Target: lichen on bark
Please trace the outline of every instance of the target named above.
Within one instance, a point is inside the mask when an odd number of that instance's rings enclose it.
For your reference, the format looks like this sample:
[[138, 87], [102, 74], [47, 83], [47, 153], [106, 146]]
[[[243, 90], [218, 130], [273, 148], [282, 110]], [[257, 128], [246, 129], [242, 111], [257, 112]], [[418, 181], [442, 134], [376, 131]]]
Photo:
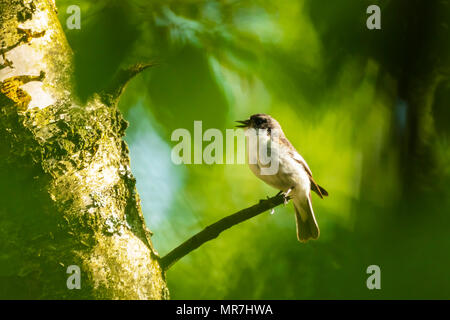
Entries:
[[[42, 83], [27, 84], [22, 87], [32, 98], [27, 110], [21, 112], [12, 100], [0, 92], [0, 199], [0, 298], [42, 298], [133, 299], [168, 299], [168, 291], [157, 253], [152, 246], [150, 232], [145, 225], [133, 176], [129, 164], [128, 148], [122, 139], [127, 125], [114, 103], [96, 93], [86, 104], [81, 104], [74, 94], [72, 82], [72, 54], [49, 0], [17, 1], [0, 0], [2, 59], [10, 64], [0, 70], [0, 81], [19, 75], [36, 75], [43, 71], [46, 76]], [[78, 265], [81, 269], [81, 290], [68, 290], [66, 283], [68, 276], [66, 270], [69, 265]], [[23, 41], [19, 34], [24, 27], [32, 33], [45, 31], [45, 35]]]

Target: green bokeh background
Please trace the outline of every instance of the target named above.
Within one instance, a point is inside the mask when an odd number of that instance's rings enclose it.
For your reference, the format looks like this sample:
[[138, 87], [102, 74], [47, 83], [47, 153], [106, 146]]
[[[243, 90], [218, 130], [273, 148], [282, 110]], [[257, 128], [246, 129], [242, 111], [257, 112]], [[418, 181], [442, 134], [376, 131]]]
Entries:
[[[317, 181], [331, 194], [323, 201], [313, 194], [313, 203], [321, 231], [320, 240], [301, 245], [296, 239], [292, 204], [277, 207], [273, 216], [268, 212], [234, 227], [181, 260], [168, 271], [167, 279], [172, 299], [335, 299], [450, 298], [449, 179], [450, 175], [449, 122], [450, 85], [446, 80], [438, 87], [433, 104], [433, 175], [423, 179], [405, 180], [402, 171], [408, 164], [408, 155], [404, 157], [404, 136], [407, 125], [408, 101], [403, 98], [398, 89], [404, 76], [400, 71], [399, 63], [414, 56], [409, 42], [416, 37], [408, 34], [407, 21], [420, 13], [413, 10], [421, 6], [415, 1], [326, 1], [322, 0], [268, 1], [261, 0], [93, 1], [59, 0], [60, 18], [74, 52], [77, 65], [76, 78], [80, 95], [85, 98], [105, 85], [119, 68], [136, 62], [153, 61], [159, 64], [132, 80], [119, 105], [130, 124], [126, 137], [130, 150], [131, 162], [147, 223], [154, 233], [153, 244], [162, 256], [206, 226], [277, 192], [256, 178], [245, 165], [176, 165], [171, 162], [171, 133], [179, 127], [192, 131], [194, 120], [203, 120], [203, 130], [216, 127], [223, 132], [234, 125], [234, 120], [243, 119], [254, 113], [269, 113], [281, 123], [287, 136], [309, 164]], [[382, 30], [371, 31], [366, 28], [366, 7], [377, 3], [382, 9]], [[448, 61], [449, 39], [433, 39], [437, 42], [420, 42], [422, 50], [436, 50], [436, 56]], [[66, 8], [74, 3], [82, 8], [81, 30], [68, 30]], [[381, 290], [367, 290], [367, 267], [374, 264], [381, 267]]]

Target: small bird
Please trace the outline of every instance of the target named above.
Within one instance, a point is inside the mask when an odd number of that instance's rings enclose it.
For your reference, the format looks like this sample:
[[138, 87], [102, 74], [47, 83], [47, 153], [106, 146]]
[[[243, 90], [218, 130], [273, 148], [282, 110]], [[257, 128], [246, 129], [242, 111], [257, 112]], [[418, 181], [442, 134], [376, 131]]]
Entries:
[[[246, 128], [244, 130], [254, 129], [257, 136], [258, 149], [265, 148], [271, 155], [271, 159], [277, 156], [278, 164], [278, 171], [274, 174], [262, 174], [261, 169], [268, 166], [266, 162], [260, 159], [260, 152], [257, 151], [256, 159], [255, 163], [249, 163], [250, 170], [259, 178], [269, 185], [283, 192], [286, 197], [291, 194], [295, 210], [297, 237], [300, 242], [306, 242], [311, 239], [318, 239], [320, 232], [318, 224], [313, 211], [311, 199], [311, 190], [316, 192], [322, 200], [324, 196], [328, 196], [328, 192], [314, 181], [311, 171], [306, 162], [289, 141], [286, 137], [278, 121], [266, 114], [254, 114], [247, 120], [237, 122], [241, 124], [236, 127]], [[247, 148], [247, 159], [249, 159], [250, 148]]]

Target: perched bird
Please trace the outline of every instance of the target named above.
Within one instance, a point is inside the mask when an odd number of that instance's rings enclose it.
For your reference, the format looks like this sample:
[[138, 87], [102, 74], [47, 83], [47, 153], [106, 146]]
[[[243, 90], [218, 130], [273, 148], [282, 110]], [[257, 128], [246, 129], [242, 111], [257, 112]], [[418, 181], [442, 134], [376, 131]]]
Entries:
[[[267, 161], [261, 161], [260, 151], [256, 151], [255, 161], [249, 164], [251, 171], [259, 178], [269, 185], [285, 193], [286, 198], [289, 194], [293, 201], [295, 212], [297, 231], [297, 237], [300, 242], [306, 242], [310, 239], [317, 239], [320, 234], [319, 227], [313, 211], [311, 199], [311, 190], [317, 193], [319, 197], [328, 196], [328, 192], [314, 181], [311, 171], [306, 162], [289, 141], [286, 137], [279, 123], [269, 115], [265, 114], [254, 114], [247, 120], [237, 122], [241, 124], [236, 127], [245, 128], [247, 135], [249, 131], [256, 133], [257, 149], [267, 150], [271, 155], [271, 159], [278, 161], [278, 166], [275, 174], [263, 174], [262, 169], [267, 167]], [[248, 152], [252, 152], [248, 146], [247, 151], [247, 159], [251, 158]]]

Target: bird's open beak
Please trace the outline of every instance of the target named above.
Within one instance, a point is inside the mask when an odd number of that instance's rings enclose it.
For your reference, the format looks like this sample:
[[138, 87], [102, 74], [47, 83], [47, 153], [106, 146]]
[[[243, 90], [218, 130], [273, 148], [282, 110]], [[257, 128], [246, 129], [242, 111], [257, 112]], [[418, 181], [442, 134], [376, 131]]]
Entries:
[[249, 126], [250, 122], [250, 120], [246, 120], [242, 121], [238, 120], [239, 121], [235, 121], [241, 124], [240, 125], [236, 125], [236, 127], [243, 128], [247, 128]]

